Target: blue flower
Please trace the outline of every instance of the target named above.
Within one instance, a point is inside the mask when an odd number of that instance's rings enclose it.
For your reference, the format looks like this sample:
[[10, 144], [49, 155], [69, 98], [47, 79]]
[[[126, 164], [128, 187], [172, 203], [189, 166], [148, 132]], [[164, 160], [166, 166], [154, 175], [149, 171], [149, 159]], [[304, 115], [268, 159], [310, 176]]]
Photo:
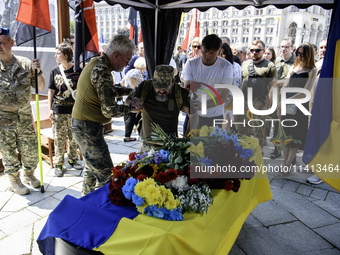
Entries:
[[183, 219], [183, 217], [181, 211], [181, 207], [177, 207], [179, 208], [170, 211], [170, 216], [171, 220], [178, 221], [182, 221]]
[[240, 155], [241, 157], [247, 159], [245, 158], [250, 158], [253, 154], [252, 150], [250, 149], [243, 149]]
[[231, 141], [232, 139], [235, 145], [239, 145], [239, 141], [237, 135], [231, 135], [230, 137]]
[[143, 198], [139, 196], [134, 193], [132, 195], [132, 202], [137, 206], [142, 206], [144, 204], [144, 200]]
[[164, 163], [168, 163], [169, 162], [169, 158], [170, 152], [166, 150], [162, 149], [158, 151], [160, 152], [159, 153]]
[[242, 150], [242, 145], [235, 145], [235, 149], [238, 154], [241, 154]]
[[130, 177], [126, 182], [124, 186], [122, 187], [122, 191], [124, 195], [127, 199], [131, 199], [132, 197], [133, 192], [134, 194], [134, 188], [137, 183], [137, 180], [132, 177]]
[[210, 166], [212, 164], [212, 160], [207, 157], [204, 159], [205, 158], [200, 158], [199, 162], [202, 163], [203, 163], [207, 166]]

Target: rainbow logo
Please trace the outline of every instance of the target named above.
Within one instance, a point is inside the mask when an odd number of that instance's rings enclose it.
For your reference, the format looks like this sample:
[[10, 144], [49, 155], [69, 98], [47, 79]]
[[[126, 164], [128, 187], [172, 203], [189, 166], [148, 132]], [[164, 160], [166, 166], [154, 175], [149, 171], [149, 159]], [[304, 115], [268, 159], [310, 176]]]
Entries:
[[[217, 97], [221, 105], [222, 105], [222, 102], [220, 97], [217, 92], [212, 86], [199, 82], [198, 83], [209, 88]], [[217, 105], [216, 101], [212, 93], [206, 89], [204, 88], [200, 88], [202, 87], [198, 88], [199, 89], [200, 89], [206, 92], [213, 100], [215, 104], [216, 107]]]

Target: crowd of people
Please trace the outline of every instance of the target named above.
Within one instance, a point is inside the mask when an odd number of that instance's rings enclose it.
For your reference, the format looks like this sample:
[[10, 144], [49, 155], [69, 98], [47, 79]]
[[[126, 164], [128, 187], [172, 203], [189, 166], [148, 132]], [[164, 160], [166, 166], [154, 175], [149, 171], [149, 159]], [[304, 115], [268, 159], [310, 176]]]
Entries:
[[[241, 43], [230, 45], [229, 38], [211, 34], [202, 39], [194, 37], [188, 53], [179, 45], [169, 64], [156, 66], [152, 80], [148, 76], [143, 43], [139, 44], [136, 55], [136, 47], [130, 39], [123, 35], [115, 35], [99, 56], [94, 58], [81, 70], [74, 70], [72, 45], [62, 43], [56, 47], [55, 56], [57, 64], [50, 72], [48, 96], [49, 114], [53, 127], [55, 147], [55, 175], [61, 178], [64, 174], [64, 156], [66, 152], [65, 141], [67, 137], [68, 164], [75, 169], [84, 168], [77, 161], [77, 147], [79, 146], [85, 161], [82, 194], [85, 195], [102, 186], [108, 182], [113, 165], [108, 146], [105, 141], [103, 125], [115, 117], [124, 117], [125, 127], [124, 142], [136, 141], [131, 135], [133, 127], [137, 126], [140, 142], [139, 151], [149, 150], [156, 146], [150, 138], [153, 123], [157, 124], [169, 135], [177, 137], [178, 116], [182, 112], [187, 115], [183, 130], [184, 136], [193, 128], [198, 128], [204, 125], [213, 126], [216, 119], [223, 120], [221, 127], [233, 132], [258, 138], [261, 149], [267, 144], [268, 132], [272, 127], [267, 124], [256, 126], [246, 124], [251, 118], [245, 119], [253, 109], [265, 111], [272, 108], [272, 104], [277, 103], [277, 110], [268, 115], [254, 114], [253, 118], [263, 123], [269, 118], [297, 123], [294, 128], [284, 127], [285, 133], [295, 141], [284, 146], [283, 152], [284, 164], [289, 169], [296, 161], [297, 152], [304, 149], [308, 127], [309, 117], [298, 108], [286, 115], [282, 114], [280, 102], [280, 93], [273, 94], [274, 88], [302, 88], [309, 91], [314, 95], [317, 77], [321, 68], [327, 41], [321, 40], [318, 54], [310, 43], [304, 43], [296, 47], [291, 38], [283, 38], [278, 51], [259, 40], [255, 40], [248, 46]], [[12, 54], [11, 49], [14, 43], [8, 28], [0, 28], [0, 82], [2, 103], [0, 107], [0, 152], [3, 158], [5, 170], [10, 179], [10, 190], [20, 194], [27, 194], [30, 190], [21, 182], [18, 155], [20, 152], [24, 173], [24, 182], [36, 188], [41, 184], [33, 175], [38, 162], [38, 146], [34, 129], [30, 104], [30, 86], [34, 87], [35, 77], [37, 77], [40, 91], [44, 88], [45, 82], [38, 59], [32, 61]], [[220, 85], [227, 84], [243, 92], [244, 98], [244, 109], [247, 114], [235, 115], [233, 109], [234, 101], [238, 100], [228, 88]], [[204, 105], [201, 101], [207, 90], [216, 91], [215, 97], [207, 99]], [[305, 93], [287, 93], [289, 99], [304, 99]], [[280, 121], [273, 123], [272, 137], [277, 137]], [[269, 157], [274, 159], [282, 155], [276, 147]], [[314, 176], [308, 180], [315, 184], [323, 182]], [[313, 106], [307, 102], [302, 105], [308, 110]], [[217, 96], [222, 104], [216, 104]], [[285, 175], [290, 171], [280, 173]]]

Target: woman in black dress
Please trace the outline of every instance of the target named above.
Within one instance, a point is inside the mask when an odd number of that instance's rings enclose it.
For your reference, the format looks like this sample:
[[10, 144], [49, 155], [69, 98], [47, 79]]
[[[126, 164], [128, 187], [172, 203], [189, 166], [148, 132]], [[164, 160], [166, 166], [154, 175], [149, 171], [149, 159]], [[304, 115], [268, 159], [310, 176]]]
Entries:
[[[291, 136], [294, 140], [286, 144], [283, 150], [285, 167], [283, 169], [282, 173], [285, 174], [289, 173], [293, 161], [296, 161], [296, 155], [299, 149], [303, 150], [305, 145], [308, 128], [308, 116], [299, 109], [298, 108], [295, 114], [286, 114], [285, 116], [281, 116], [281, 120], [287, 120], [283, 123], [288, 126], [292, 126], [297, 125], [294, 127], [284, 127], [284, 129], [286, 136]], [[308, 43], [302, 43], [297, 49], [295, 53], [296, 55], [295, 62], [288, 74], [289, 79], [286, 82], [284, 86], [298, 88], [303, 88], [309, 91], [312, 89], [317, 73], [315, 65], [314, 53], [312, 45]], [[305, 93], [287, 93], [287, 99], [301, 99], [306, 97]], [[308, 102], [307, 102], [302, 105], [308, 110], [309, 110]], [[279, 115], [281, 114], [280, 103], [279, 105]], [[293, 142], [295, 141], [300, 141], [301, 143]], [[293, 120], [291, 122], [287, 119]]]

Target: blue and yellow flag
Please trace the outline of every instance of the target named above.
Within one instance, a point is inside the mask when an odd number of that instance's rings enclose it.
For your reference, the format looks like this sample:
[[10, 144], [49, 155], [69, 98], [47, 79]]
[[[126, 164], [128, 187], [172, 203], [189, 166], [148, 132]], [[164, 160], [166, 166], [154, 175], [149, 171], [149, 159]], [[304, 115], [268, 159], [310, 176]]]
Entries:
[[340, 6], [336, 0], [333, 12], [332, 23], [329, 37], [327, 43], [327, 49], [322, 67], [313, 105], [312, 115], [303, 157], [303, 161], [308, 164], [309, 168], [318, 176], [332, 187], [340, 191], [340, 158], [339, 154], [340, 148]]

